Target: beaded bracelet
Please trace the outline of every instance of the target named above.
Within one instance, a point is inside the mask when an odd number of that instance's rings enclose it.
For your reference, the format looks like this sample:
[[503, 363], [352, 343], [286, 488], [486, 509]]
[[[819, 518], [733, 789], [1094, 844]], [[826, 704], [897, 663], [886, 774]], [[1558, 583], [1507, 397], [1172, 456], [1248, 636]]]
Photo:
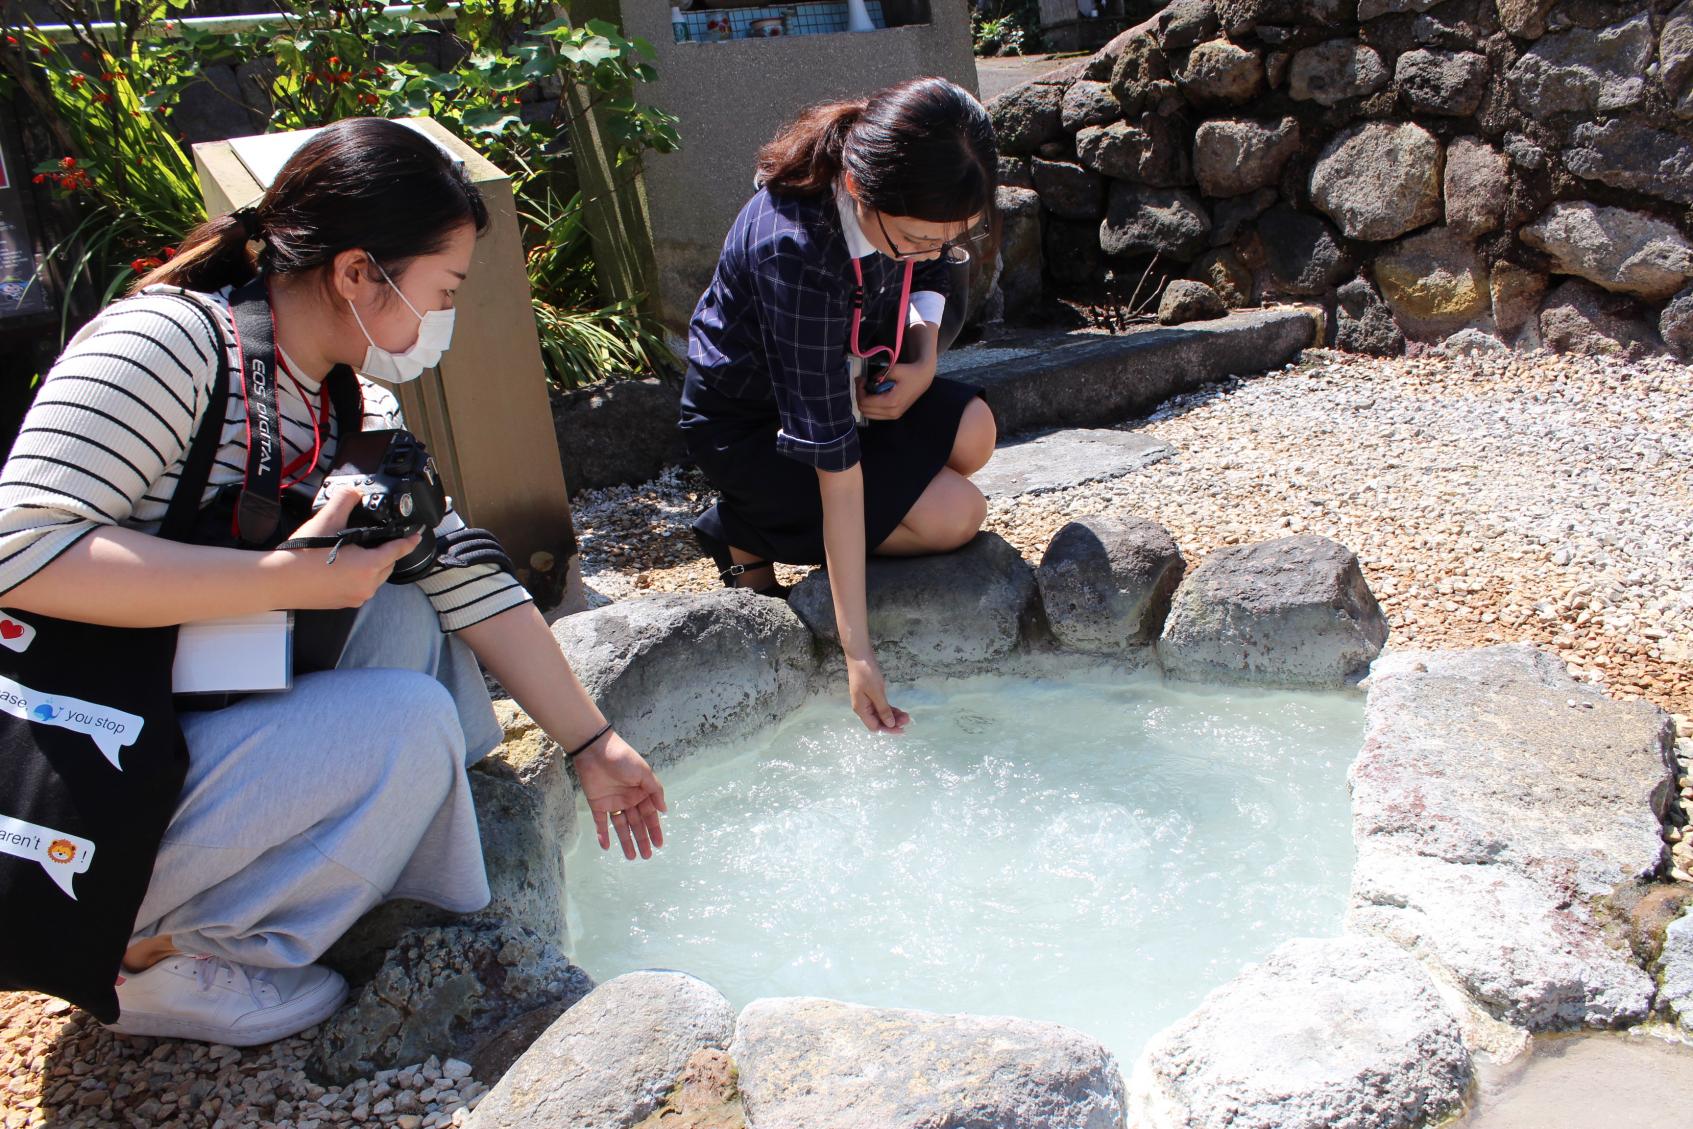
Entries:
[[604, 736], [613, 729], [612, 723], [608, 722], [591, 737], [575, 749], [565, 753], [566, 760], [570, 761], [590, 748]]

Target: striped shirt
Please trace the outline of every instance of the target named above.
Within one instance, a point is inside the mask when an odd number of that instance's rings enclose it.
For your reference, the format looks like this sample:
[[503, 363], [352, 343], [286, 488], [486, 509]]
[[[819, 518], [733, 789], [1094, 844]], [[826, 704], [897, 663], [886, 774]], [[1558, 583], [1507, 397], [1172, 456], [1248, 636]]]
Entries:
[[[779, 425], [775, 445], [782, 454], [824, 470], [841, 471], [856, 465], [861, 455], [848, 364], [854, 259], [864, 273], [865, 299], [859, 343], [862, 349], [893, 344], [905, 264], [876, 252], [858, 228], [850, 207], [832, 194], [801, 197], [771, 193], [762, 187], [745, 205], [728, 233], [712, 282], [697, 305], [690, 325], [689, 360], [708, 388], [730, 398], [769, 406]], [[938, 320], [950, 285], [950, 267], [936, 259], [915, 265], [911, 317]]]
[[[248, 449], [247, 421], [229, 290], [207, 295], [156, 287], [110, 306], [78, 333], [40, 386], [0, 475], [0, 599], [92, 530], [110, 524], [156, 533], [181, 476], [188, 446], [208, 408], [217, 368], [217, 340], [195, 303], [220, 318], [231, 377], [219, 445], [201, 505], [209, 503], [220, 488], [244, 480]], [[489, 564], [437, 568], [417, 583], [429, 598], [445, 631], [457, 631], [531, 599], [512, 576]], [[313, 418], [322, 415], [320, 383], [300, 375], [283, 355], [276, 385], [284, 467], [310, 457], [314, 443]], [[404, 427], [398, 402], [389, 390], [360, 377], [365, 430]], [[318, 460], [291, 491], [314, 497], [337, 449], [338, 424], [331, 409], [320, 423], [322, 449]], [[450, 505], [441, 533], [464, 527]], [[303, 463], [288, 482], [306, 471]]]

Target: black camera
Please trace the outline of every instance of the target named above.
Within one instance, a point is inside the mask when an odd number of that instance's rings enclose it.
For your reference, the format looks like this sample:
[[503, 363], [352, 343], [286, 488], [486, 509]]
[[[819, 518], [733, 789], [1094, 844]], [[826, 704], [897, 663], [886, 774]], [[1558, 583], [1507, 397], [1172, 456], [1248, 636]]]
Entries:
[[422, 532], [420, 544], [396, 563], [389, 582], [410, 583], [428, 572], [434, 562], [437, 548], [435, 530], [446, 514], [446, 498], [437, 468], [422, 441], [404, 429], [359, 432], [342, 437], [337, 463], [328, 473], [313, 504], [314, 511], [323, 508], [335, 488], [350, 487], [363, 496], [349, 517], [349, 527], [358, 533], [346, 540], [367, 547]]

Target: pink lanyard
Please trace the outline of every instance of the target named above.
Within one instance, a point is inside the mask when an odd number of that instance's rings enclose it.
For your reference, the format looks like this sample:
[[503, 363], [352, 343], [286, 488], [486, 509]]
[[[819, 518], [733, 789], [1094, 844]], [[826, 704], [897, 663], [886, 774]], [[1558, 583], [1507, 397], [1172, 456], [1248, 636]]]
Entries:
[[852, 355], [868, 359], [883, 351], [889, 354], [891, 364], [897, 363], [903, 346], [903, 334], [909, 314], [909, 302], [915, 260], [907, 259], [905, 263], [895, 344], [890, 350], [888, 346], [876, 346], [866, 352], [861, 349], [859, 335], [864, 299], [864, 285], [861, 264], [855, 257], [852, 261], [856, 282], [852, 297], [852, 315], [850, 343], [849, 347]]

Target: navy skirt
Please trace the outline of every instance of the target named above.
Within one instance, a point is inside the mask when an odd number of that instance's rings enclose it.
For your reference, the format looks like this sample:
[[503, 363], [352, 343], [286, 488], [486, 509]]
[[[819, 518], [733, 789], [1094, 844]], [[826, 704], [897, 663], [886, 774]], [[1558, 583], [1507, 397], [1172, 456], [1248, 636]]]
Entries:
[[[771, 561], [797, 565], [824, 564], [823, 515], [816, 468], [777, 452], [776, 439], [779, 423], [774, 402], [740, 400], [713, 391], [691, 367], [684, 384], [680, 425], [689, 454], [721, 497], [693, 523], [698, 532]], [[864, 482], [866, 547], [873, 551], [895, 530], [950, 457], [964, 410], [982, 391], [977, 387], [937, 376], [928, 390], [896, 421], [871, 421], [860, 429], [861, 466]]]

